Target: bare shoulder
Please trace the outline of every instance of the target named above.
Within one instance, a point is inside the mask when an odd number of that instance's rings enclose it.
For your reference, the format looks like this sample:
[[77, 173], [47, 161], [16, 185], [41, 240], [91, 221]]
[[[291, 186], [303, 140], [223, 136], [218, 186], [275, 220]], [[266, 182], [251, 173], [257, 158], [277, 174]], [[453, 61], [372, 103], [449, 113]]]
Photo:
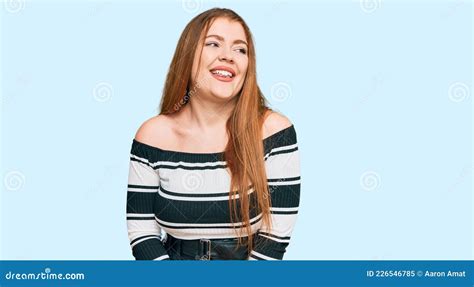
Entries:
[[274, 134], [282, 130], [291, 126], [292, 122], [285, 116], [280, 113], [273, 111], [269, 111], [263, 124], [262, 130], [263, 134], [263, 138], [265, 138]]
[[161, 146], [165, 146], [168, 144], [166, 141], [172, 138], [173, 133], [172, 130], [172, 122], [169, 116], [165, 115], [158, 115], [146, 120], [144, 123], [143, 122], [137, 131], [135, 136], [135, 140], [145, 144], [157, 147]]

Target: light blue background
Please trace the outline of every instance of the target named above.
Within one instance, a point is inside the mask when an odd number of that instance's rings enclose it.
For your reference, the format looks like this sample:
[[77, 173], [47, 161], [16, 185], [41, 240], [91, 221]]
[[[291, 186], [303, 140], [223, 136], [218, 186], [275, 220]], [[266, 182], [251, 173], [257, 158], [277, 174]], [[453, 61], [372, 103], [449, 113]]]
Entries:
[[[132, 259], [127, 236], [125, 214], [129, 151], [135, 131], [144, 120], [154, 115], [160, 99], [166, 73], [182, 29], [197, 13], [216, 6], [232, 8], [247, 21], [255, 37], [259, 84], [274, 108], [287, 115], [297, 128], [302, 164], [302, 192], [300, 214], [285, 259], [473, 259], [472, 134], [472, 66], [472, 3], [468, 1], [321, 1], [268, 1], [257, 4], [253, 1], [170, 1], [164, 2], [140, 1], [100, 2], [20, 1], [19, 11], [9, 1], [1, 4], [1, 157], [2, 183], [1, 202], [1, 259]], [[110, 85], [109, 93], [94, 98], [93, 88], [104, 82]], [[374, 172], [377, 182], [364, 183], [363, 173]]]

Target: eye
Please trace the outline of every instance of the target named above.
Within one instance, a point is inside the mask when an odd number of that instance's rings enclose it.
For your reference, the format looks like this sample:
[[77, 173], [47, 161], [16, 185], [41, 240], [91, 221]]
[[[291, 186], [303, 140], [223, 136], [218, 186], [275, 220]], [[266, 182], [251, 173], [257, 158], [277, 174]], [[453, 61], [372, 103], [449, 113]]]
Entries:
[[215, 42], [209, 42], [205, 44], [205, 46], [218, 47], [219, 47], [219, 44]]
[[244, 48], [240, 48], [236, 49], [237, 51], [245, 55], [246, 53], [247, 55], [247, 50]]

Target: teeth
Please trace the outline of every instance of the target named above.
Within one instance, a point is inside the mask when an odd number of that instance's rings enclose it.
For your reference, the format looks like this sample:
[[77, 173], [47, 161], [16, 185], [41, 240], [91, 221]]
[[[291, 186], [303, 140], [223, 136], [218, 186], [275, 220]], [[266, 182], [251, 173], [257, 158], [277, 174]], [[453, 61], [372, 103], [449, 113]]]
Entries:
[[213, 74], [217, 74], [224, 77], [232, 77], [232, 74], [230, 72], [223, 70], [213, 70], [212, 72]]

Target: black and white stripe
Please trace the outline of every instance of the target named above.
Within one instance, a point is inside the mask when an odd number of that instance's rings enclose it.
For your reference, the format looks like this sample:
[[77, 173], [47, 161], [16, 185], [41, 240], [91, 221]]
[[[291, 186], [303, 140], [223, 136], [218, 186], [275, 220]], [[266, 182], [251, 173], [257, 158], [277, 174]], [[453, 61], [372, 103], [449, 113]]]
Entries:
[[[189, 153], [165, 150], [133, 140], [130, 158], [130, 166], [127, 197], [127, 225], [132, 253], [137, 260], [163, 260], [170, 259], [161, 241], [161, 233], [164, 232], [181, 239], [218, 238], [231, 238], [236, 237], [235, 229], [244, 226], [243, 222], [231, 223], [229, 205], [230, 191], [230, 177], [224, 157], [224, 153]], [[290, 126], [263, 140], [264, 159], [268, 185], [272, 206], [270, 210], [273, 228], [269, 229], [262, 225], [261, 214], [255, 209], [250, 212], [250, 226], [255, 238], [255, 247], [249, 257], [250, 260], [278, 260], [283, 258], [297, 217], [300, 198], [300, 185], [299, 154], [294, 127]], [[250, 202], [256, 204], [256, 194], [249, 185], [248, 194]], [[238, 207], [240, 199], [238, 193], [235, 197]]]

